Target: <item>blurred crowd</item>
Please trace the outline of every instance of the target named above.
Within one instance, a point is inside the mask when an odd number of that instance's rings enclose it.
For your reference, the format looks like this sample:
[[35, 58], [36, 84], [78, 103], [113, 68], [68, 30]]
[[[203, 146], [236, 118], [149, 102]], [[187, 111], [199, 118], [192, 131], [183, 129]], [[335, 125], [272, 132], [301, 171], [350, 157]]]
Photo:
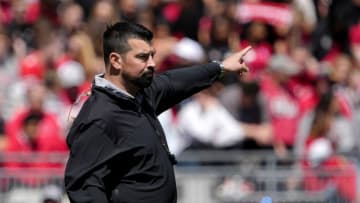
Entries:
[[110, 24], [119, 20], [126, 20], [141, 23], [154, 32], [153, 45], [157, 51], [155, 58], [158, 72], [204, 62], [220, 61], [230, 53], [235, 52], [249, 45], [254, 47], [245, 58], [251, 72], [242, 75], [226, 74], [214, 85], [160, 115], [160, 119], [166, 132], [170, 148], [177, 155], [188, 149], [214, 149], [273, 150], [279, 158], [294, 155], [308, 160], [303, 165], [318, 166], [339, 153], [359, 152], [360, 108], [360, 0], [333, 1], [329, 0], [116, 0], [0, 0], [0, 150], [7, 152], [67, 152], [66, 134], [71, 122], [89, 93], [94, 75], [104, 72], [101, 38], [103, 30]]

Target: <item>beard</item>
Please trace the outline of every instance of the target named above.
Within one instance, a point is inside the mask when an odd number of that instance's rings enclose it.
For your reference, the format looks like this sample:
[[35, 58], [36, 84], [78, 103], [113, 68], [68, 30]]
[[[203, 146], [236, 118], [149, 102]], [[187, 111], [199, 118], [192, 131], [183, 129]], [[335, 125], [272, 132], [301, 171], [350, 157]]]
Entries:
[[143, 74], [138, 77], [131, 77], [127, 75], [127, 78], [125, 74], [125, 76], [129, 82], [140, 89], [143, 89], [150, 86], [153, 80], [154, 74], [154, 68], [149, 68], [149, 70], [145, 71]]
[[134, 82], [137, 86], [141, 88], [145, 88], [150, 86], [153, 80], [154, 72], [155, 71], [149, 71], [145, 72], [139, 77], [134, 80]]

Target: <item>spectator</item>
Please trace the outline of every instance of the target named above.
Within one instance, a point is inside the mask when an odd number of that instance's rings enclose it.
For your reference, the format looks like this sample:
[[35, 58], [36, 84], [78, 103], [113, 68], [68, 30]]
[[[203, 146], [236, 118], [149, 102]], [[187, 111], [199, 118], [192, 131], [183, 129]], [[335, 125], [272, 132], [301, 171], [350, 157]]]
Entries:
[[353, 149], [355, 145], [355, 141], [354, 139], [352, 121], [346, 119], [344, 115], [340, 113], [340, 105], [341, 103], [339, 98], [331, 91], [326, 93], [321, 96], [318, 104], [313, 112], [309, 112], [303, 119], [300, 124], [300, 132], [297, 136], [297, 147], [296, 151], [298, 156], [303, 156], [303, 146], [305, 149], [312, 140], [321, 137], [325, 137], [333, 143], [333, 151], [336, 153], [344, 153], [349, 152]]
[[331, 49], [333, 45], [333, 40], [331, 36], [330, 28], [329, 9], [330, 5], [330, 1], [324, 0], [317, 0], [316, 2], [315, 0], [315, 5], [317, 17], [317, 23], [315, 27], [313, 32], [311, 34], [311, 48], [310, 48], [313, 55], [315, 57], [319, 60], [322, 60], [328, 53]]
[[59, 18], [58, 14], [57, 9], [61, 2], [60, 0], [40, 0], [37, 2], [39, 5], [39, 18], [47, 19], [55, 26], [59, 25]]
[[298, 15], [300, 26], [300, 30], [297, 30], [301, 33], [304, 33], [304, 36], [308, 37], [308, 35], [312, 33], [315, 27], [317, 19], [316, 18], [316, 12], [315, 5], [313, 1], [295, 0], [294, 3], [295, 6], [299, 16]]
[[353, 127], [351, 121], [347, 119], [341, 114], [339, 113], [339, 109], [340, 105], [338, 97], [332, 92], [327, 92], [321, 96], [318, 104], [314, 111], [304, 116], [300, 124], [299, 132], [300, 132], [297, 136], [297, 142], [295, 151], [298, 156], [303, 156], [303, 154], [306, 150], [307, 146], [315, 139], [319, 138], [324, 137], [333, 143], [333, 152], [338, 153], [350, 152], [354, 148], [355, 144], [354, 136], [352, 131]]
[[299, 69], [298, 65], [286, 55], [274, 55], [270, 60], [268, 67], [268, 74], [266, 74], [260, 82], [260, 88], [264, 95], [265, 100], [267, 101], [266, 110], [269, 115], [270, 122], [273, 128], [274, 137], [274, 141], [273, 141], [275, 149], [279, 156], [288, 156], [295, 143], [298, 123], [301, 116], [300, 108], [298, 100], [287, 85], [288, 82], [291, 77], [298, 73]]
[[291, 78], [288, 84], [289, 87], [299, 100], [301, 114], [303, 114], [314, 109], [318, 101], [318, 97], [316, 88], [316, 84], [319, 78], [323, 76], [320, 63], [312, 56], [308, 49], [301, 46], [297, 46], [290, 51], [290, 56], [293, 60], [299, 67], [299, 72]]
[[331, 1], [329, 9], [329, 22], [331, 36], [334, 43], [333, 50], [336, 49], [343, 53], [349, 53], [349, 30], [353, 25], [358, 23], [360, 16], [359, 10], [360, 8], [360, 2], [356, 0], [349, 0], [345, 1]]
[[6, 106], [5, 119], [8, 119], [17, 109], [21, 108], [26, 105], [26, 91], [32, 84], [37, 83], [42, 83], [48, 75], [48, 74], [54, 70], [54, 63], [59, 56], [62, 51], [62, 45], [59, 41], [58, 35], [54, 31], [49, 23], [45, 20], [46, 21], [37, 22], [36, 29], [38, 43], [40, 49], [33, 50], [22, 59], [19, 62], [17, 77], [19, 80], [15, 81], [11, 81], [11, 84], [9, 84], [4, 106]]
[[344, 157], [334, 153], [330, 141], [325, 138], [319, 138], [312, 141], [308, 146], [308, 150], [304, 165], [304, 179], [303, 186], [306, 191], [331, 191], [333, 188], [335, 194], [331, 194], [331, 199], [340, 202], [346, 202], [353, 203], [357, 202], [357, 172], [353, 163]]
[[169, 38], [158, 39], [154, 42], [157, 48], [163, 48], [165, 49], [160, 51], [160, 55], [158, 59], [159, 60], [163, 59], [162, 63], [157, 72], [159, 72], [176, 67], [180, 67], [188, 65], [192, 65], [198, 63], [204, 62], [206, 57], [204, 50], [198, 42], [187, 37], [184, 37], [178, 40], [169, 37]]
[[202, 4], [200, 0], [189, 1], [183, 0], [176, 0], [178, 1], [171, 2], [163, 8], [163, 14], [165, 18], [170, 22], [172, 33], [179, 38], [188, 37], [194, 40], [198, 39], [197, 38], [198, 28], [199, 21], [203, 13]]
[[97, 0], [75, 0], [74, 2], [80, 5], [81, 5], [82, 8], [84, 12], [84, 20], [87, 21], [89, 20], [89, 15], [90, 17], [91, 10], [94, 6], [95, 3], [99, 1]]
[[212, 1], [206, 0], [203, 1], [204, 7], [204, 11], [205, 15], [211, 18], [214, 18], [227, 15], [226, 8], [227, 4], [229, 4], [228, 2], [224, 1], [214, 0]]
[[267, 149], [272, 148], [272, 128], [270, 124], [269, 119], [266, 108], [264, 97], [257, 82], [251, 80], [247, 77], [243, 76], [239, 82], [234, 84], [228, 85], [226, 86], [220, 91], [219, 96], [220, 101], [231, 115], [238, 121], [246, 124], [258, 126], [265, 131], [268, 132], [269, 137], [268, 137], [266, 142], [257, 142], [257, 140], [250, 137], [246, 137], [241, 143], [242, 144], [236, 147], [243, 149]]
[[[74, 103], [76, 102], [80, 95], [85, 94], [88, 90], [89, 92], [90, 84], [85, 82], [85, 75], [84, 70], [81, 64], [75, 61], [67, 61], [60, 65], [56, 71], [56, 75], [59, 81], [60, 85], [60, 89], [55, 93], [63, 108], [58, 107], [57, 111], [58, 117], [63, 118], [62, 121], [65, 126], [65, 129], [67, 129], [69, 122], [68, 113], [72, 113], [71, 114], [78, 111], [80, 109], [72, 109]], [[79, 108], [79, 105], [74, 107]], [[69, 112], [70, 110], [75, 112]]]
[[214, 149], [234, 147], [246, 138], [250, 138], [261, 143], [265, 142], [269, 142], [271, 134], [267, 130], [260, 126], [239, 122], [225, 109], [219, 101], [216, 96], [220, 84], [214, 84], [211, 88], [198, 93], [193, 100], [185, 104], [180, 110], [178, 116], [178, 126], [181, 136], [188, 140], [189, 148], [196, 149]]
[[39, 14], [35, 14], [35, 16], [31, 16], [32, 14], [30, 8], [31, 10], [32, 5], [25, 1], [21, 0], [17, 1], [13, 1], [9, 5], [9, 16], [7, 24], [7, 28], [9, 32], [11, 37], [16, 38], [20, 38], [26, 43], [27, 47], [32, 47], [32, 49], [35, 45], [34, 42], [35, 34], [33, 31], [34, 19], [36, 19], [38, 15]]
[[15, 48], [19, 47], [16, 45], [24, 44], [22, 43], [24, 42], [19, 39], [14, 40], [14, 43], [8, 35], [8, 33], [0, 28], [0, 113], [3, 118], [7, 117], [8, 110], [6, 102], [7, 101], [6, 94], [7, 96], [9, 90], [9, 86], [17, 79], [18, 65], [17, 60], [18, 62], [18, 59], [14, 52], [13, 54], [11, 51], [11, 47], [13, 43]]
[[[29, 105], [15, 114], [11, 118], [6, 124], [6, 134], [8, 141], [5, 151], [8, 152], [26, 153], [43, 152], [49, 153], [50, 152], [66, 152], [67, 148], [64, 135], [63, 135], [59, 124], [55, 116], [43, 109], [43, 105], [45, 97], [45, 88], [40, 85], [35, 85], [28, 91], [28, 99]], [[48, 167], [59, 167], [58, 165], [54, 165], [49, 162], [38, 162], [34, 156], [34, 162], [22, 163], [21, 160], [7, 162], [6, 165], [15, 169], [20, 169], [23, 167], [31, 167], [38, 166], [47, 168]]]
[[95, 22], [98, 22], [102, 24], [107, 24], [119, 19], [116, 12], [117, 10], [115, 6], [116, 5], [111, 2], [113, 1], [103, 0], [99, 0], [95, 2], [94, 6], [92, 6], [91, 14], [89, 20], [90, 23], [88, 24], [90, 25]]
[[[175, 45], [180, 43], [179, 39], [171, 35], [170, 24], [163, 19], [158, 19], [154, 24], [152, 29], [154, 34], [153, 47], [157, 50], [157, 54], [155, 56], [155, 62], [160, 65], [156, 68], [156, 72], [160, 72], [173, 68], [174, 64], [175, 63], [179, 62], [178, 58], [172, 55], [174, 50], [175, 50]], [[192, 40], [184, 40], [185, 42], [187, 41], [191, 41], [192, 43]]]
[[95, 75], [100, 73], [104, 71], [104, 65], [102, 65], [102, 61], [101, 57], [97, 56], [95, 51], [94, 44], [90, 37], [87, 33], [83, 32], [78, 32], [69, 36], [68, 43], [68, 54], [70, 58], [76, 61], [81, 64], [81, 65], [84, 70], [85, 78], [87, 83], [91, 83], [92, 80]]
[[348, 83], [353, 66], [351, 59], [348, 55], [344, 54], [340, 54], [336, 56], [333, 62], [329, 64], [329, 68], [328, 73], [325, 77], [323, 82], [324, 82], [323, 90], [320, 90], [319, 94], [325, 93], [329, 91], [334, 91], [336, 96], [340, 102], [339, 105], [340, 111], [346, 118], [351, 120], [353, 116], [353, 108], [351, 99], [349, 95], [349, 88]]
[[253, 51], [251, 55], [248, 56], [249, 65], [252, 69], [252, 72], [250, 74], [251, 78], [258, 80], [263, 74], [271, 57], [273, 51], [271, 44], [268, 39], [269, 37], [269, 26], [261, 22], [254, 21], [250, 23], [245, 29], [243, 33], [243, 38], [240, 43], [240, 47], [245, 47], [249, 45], [253, 46]]
[[115, 5], [111, 2], [113, 1], [104, 0], [100, 0], [95, 2], [91, 9], [90, 15], [85, 27], [87, 32], [91, 38], [94, 46], [97, 57], [102, 57], [102, 42], [98, 39], [101, 39], [103, 31], [105, 30], [107, 24], [109, 24], [116, 21], [119, 17], [116, 12]]
[[119, 15], [121, 19], [129, 21], [135, 22], [137, 17], [138, 3], [139, 5], [138, 1], [128, 0], [117, 0], [115, 4], [117, 7], [118, 15]]
[[[334, 120], [337, 112], [338, 110], [338, 104], [332, 92], [330, 92], [323, 95], [322, 96], [318, 104], [316, 109], [314, 110], [310, 126], [308, 127], [307, 136], [305, 139], [305, 143], [302, 143], [298, 146], [304, 146], [305, 148], [305, 157], [306, 155], [306, 150], [310, 143], [314, 140], [320, 138], [325, 138], [330, 141], [329, 136], [328, 137], [330, 130], [334, 124]], [[333, 146], [331, 151], [335, 151], [334, 146]], [[300, 156], [304, 156], [301, 152]], [[298, 139], [300, 138], [299, 136]]]
[[231, 23], [227, 18], [221, 17], [217, 17], [213, 19], [212, 20], [211, 25], [210, 32], [206, 32], [210, 35], [209, 37], [211, 41], [210, 40], [211, 43], [206, 46], [208, 58], [210, 60], [220, 60], [224, 58], [228, 53], [232, 51], [231, 49], [230, 51], [230, 43], [228, 38], [231, 33]]
[[59, 8], [59, 19], [61, 26], [65, 35], [69, 35], [73, 33], [82, 29], [83, 29], [84, 23], [84, 13], [83, 9], [79, 4], [72, 2], [68, 2], [60, 5]]

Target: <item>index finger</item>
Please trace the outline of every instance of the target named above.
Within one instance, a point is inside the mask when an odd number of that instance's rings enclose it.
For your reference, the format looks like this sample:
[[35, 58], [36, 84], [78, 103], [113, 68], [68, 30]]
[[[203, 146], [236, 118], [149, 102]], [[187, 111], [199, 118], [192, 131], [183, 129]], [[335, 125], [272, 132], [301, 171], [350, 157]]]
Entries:
[[240, 58], [242, 58], [253, 48], [250, 46], [248, 46], [240, 52]]

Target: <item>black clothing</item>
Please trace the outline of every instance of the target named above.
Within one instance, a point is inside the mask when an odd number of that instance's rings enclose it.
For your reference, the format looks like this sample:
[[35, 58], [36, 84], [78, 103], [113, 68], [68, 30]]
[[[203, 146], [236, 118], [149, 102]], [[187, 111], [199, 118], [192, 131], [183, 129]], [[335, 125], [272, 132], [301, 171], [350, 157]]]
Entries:
[[1, 116], [0, 118], [0, 137], [5, 135], [5, 122], [3, 118]]
[[219, 76], [221, 69], [215, 62], [208, 64], [173, 70], [156, 76], [152, 84], [133, 99], [122, 94], [100, 86], [93, 86], [91, 95], [85, 103], [74, 122], [67, 138], [67, 142], [70, 149], [70, 154], [65, 173], [65, 184], [67, 193], [71, 202], [80, 203], [105, 203], [109, 202], [118, 203], [167, 203], [176, 202], [176, 186], [173, 167], [165, 139], [164, 133], [157, 117], [161, 113], [182, 100], [203, 89], [210, 86]]

